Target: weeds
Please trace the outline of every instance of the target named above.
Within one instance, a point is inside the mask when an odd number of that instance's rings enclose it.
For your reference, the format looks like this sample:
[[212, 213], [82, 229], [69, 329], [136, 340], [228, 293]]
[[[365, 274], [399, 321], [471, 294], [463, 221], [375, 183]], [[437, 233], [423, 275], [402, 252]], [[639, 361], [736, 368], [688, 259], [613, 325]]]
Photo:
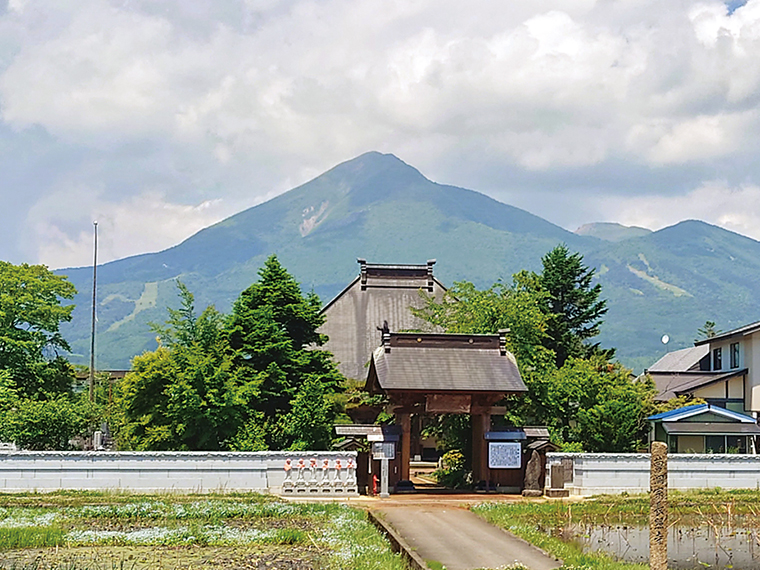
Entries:
[[20, 527], [0, 528], [0, 550], [8, 550], [22, 548], [35, 548], [55, 546], [59, 546], [65, 544], [64, 533], [60, 527], [54, 526], [49, 527]]

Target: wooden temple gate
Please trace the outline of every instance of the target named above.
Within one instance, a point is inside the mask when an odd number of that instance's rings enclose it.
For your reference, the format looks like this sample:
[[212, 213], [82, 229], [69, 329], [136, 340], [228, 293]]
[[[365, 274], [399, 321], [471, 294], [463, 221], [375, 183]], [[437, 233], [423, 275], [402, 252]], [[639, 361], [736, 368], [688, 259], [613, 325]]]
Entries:
[[[383, 345], [373, 352], [365, 389], [371, 394], [384, 394], [390, 402], [400, 433], [398, 468], [394, 482], [409, 480], [413, 433], [412, 426], [412, 415], [437, 414], [468, 414], [472, 416], [472, 469], [474, 481], [520, 488], [522, 484], [522, 454], [517, 458], [518, 464], [509, 469], [492, 469], [489, 465], [489, 437], [492, 414], [504, 414], [504, 408], [494, 408], [495, 404], [509, 394], [525, 393], [527, 389], [521, 379], [515, 359], [506, 349], [504, 335], [471, 335], [432, 333], [383, 333]], [[515, 432], [515, 440], [526, 437]]]

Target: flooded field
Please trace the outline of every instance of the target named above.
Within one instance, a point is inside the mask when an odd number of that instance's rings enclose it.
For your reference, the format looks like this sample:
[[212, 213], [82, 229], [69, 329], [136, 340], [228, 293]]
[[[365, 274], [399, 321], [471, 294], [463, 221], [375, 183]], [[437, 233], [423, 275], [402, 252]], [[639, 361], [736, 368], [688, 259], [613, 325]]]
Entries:
[[[597, 570], [648, 570], [649, 544], [649, 499], [648, 495], [622, 496], [601, 496], [582, 501], [518, 502], [498, 505], [483, 503], [471, 509], [490, 522], [509, 530], [564, 561], [566, 565]], [[751, 489], [726, 491], [714, 489], [683, 492], [673, 492], [669, 494], [668, 568], [672, 570], [760, 570], [760, 490]]]
[[[672, 569], [685, 570], [699, 569], [734, 570], [755, 570], [760, 568], [760, 531], [756, 529], [703, 526], [684, 526], [678, 525], [670, 527], [668, 534], [668, 567]], [[647, 563], [649, 555], [649, 528], [644, 526], [572, 525], [560, 531], [561, 538], [576, 542], [585, 550], [602, 550], [618, 560], [636, 563]]]

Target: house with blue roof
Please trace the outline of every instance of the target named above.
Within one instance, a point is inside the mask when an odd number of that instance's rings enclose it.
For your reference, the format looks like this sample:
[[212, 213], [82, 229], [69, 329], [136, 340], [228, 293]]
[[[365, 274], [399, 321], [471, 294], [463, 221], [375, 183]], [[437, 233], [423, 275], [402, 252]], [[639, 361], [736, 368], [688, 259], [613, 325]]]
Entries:
[[650, 417], [652, 428], [650, 439], [667, 442], [671, 452], [718, 452], [739, 451], [743, 453], [760, 453], [760, 438], [758, 438], [757, 418], [760, 411], [760, 321], [695, 342], [696, 346], [668, 353], [644, 372], [654, 381], [658, 391], [656, 401], [665, 402], [675, 397], [698, 398], [707, 402], [707, 406], [690, 406]]
[[667, 443], [669, 450], [676, 453], [756, 453], [756, 439], [760, 434], [760, 427], [754, 417], [706, 403], [689, 406], [650, 416], [650, 442], [659, 441]]

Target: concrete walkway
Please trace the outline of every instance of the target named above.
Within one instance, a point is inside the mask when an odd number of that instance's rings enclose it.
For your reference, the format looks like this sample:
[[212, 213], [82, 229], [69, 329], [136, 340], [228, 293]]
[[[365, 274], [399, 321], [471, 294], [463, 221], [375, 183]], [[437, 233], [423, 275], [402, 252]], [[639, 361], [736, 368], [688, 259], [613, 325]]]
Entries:
[[441, 506], [422, 505], [394, 506], [377, 506], [374, 510], [397, 531], [420, 556], [427, 561], [436, 561], [444, 565], [447, 570], [497, 569], [511, 564], [520, 563], [531, 570], [550, 570], [561, 567], [560, 563], [535, 547], [509, 533], [486, 522], [468, 510], [447, 505]]

